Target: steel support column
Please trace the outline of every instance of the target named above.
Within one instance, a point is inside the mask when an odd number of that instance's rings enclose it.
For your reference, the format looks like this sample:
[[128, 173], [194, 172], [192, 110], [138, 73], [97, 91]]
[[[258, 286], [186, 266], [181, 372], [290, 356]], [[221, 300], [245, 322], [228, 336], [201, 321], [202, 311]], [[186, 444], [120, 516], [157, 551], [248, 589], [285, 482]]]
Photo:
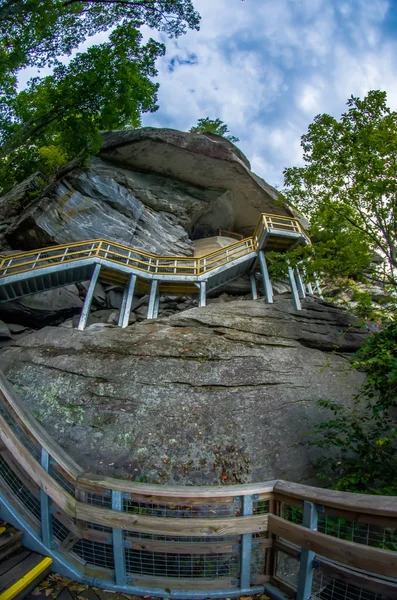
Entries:
[[152, 280], [148, 309], [147, 318], [150, 319], [154, 319], [156, 305], [156, 301], [158, 293], [159, 281], [155, 279]]
[[159, 311], [160, 295], [159, 291], [157, 292], [154, 308], [153, 318], [157, 318], [158, 316]]
[[[252, 533], [248, 534], [243, 534], [241, 537], [241, 551], [240, 574], [240, 588], [245, 589], [249, 588], [251, 583], [251, 570], [252, 548]], [[241, 512], [242, 516], [252, 516], [253, 512], [253, 495], [245, 495], [241, 497], [242, 510]]]
[[124, 291], [122, 305], [120, 310], [120, 314], [118, 324], [120, 327], [124, 328], [128, 326], [129, 319], [134, 292], [137, 276], [132, 274]]
[[302, 299], [306, 299], [306, 294], [305, 289], [301, 275], [299, 270], [297, 266], [294, 269], [294, 273], [298, 290], [300, 298]]
[[291, 267], [288, 267], [288, 273], [294, 302], [297, 310], [301, 310], [301, 303], [300, 301], [293, 270]]
[[[51, 508], [51, 501], [44, 489], [40, 489], [40, 500], [41, 522], [41, 535], [43, 543], [50, 549], [52, 548], [53, 534]], [[50, 464], [50, 457], [47, 450], [42, 447], [41, 454], [41, 465], [46, 472], [49, 472]]]
[[258, 298], [256, 281], [254, 272], [251, 274], [250, 275], [250, 281], [251, 287], [252, 299], [255, 300]]
[[[113, 528], [112, 532], [115, 573], [116, 585], [125, 586], [127, 582], [126, 571], [125, 552], [125, 548], [123, 530], [118, 528]], [[123, 511], [123, 492], [112, 490], [112, 510], [119, 511]]]
[[101, 264], [96, 264], [94, 270], [86, 296], [82, 310], [78, 326], [78, 330], [84, 330], [86, 325], [91, 306], [95, 288], [99, 275], [101, 268]]
[[315, 287], [318, 294], [320, 298], [323, 298], [322, 291], [317, 274], [318, 273], [314, 273], [315, 280], [314, 278], [315, 283]]
[[[297, 591], [296, 600], [309, 600], [311, 596], [314, 569], [313, 564], [315, 553], [302, 547], [300, 557], [300, 566]], [[318, 514], [316, 505], [308, 501], [304, 501], [303, 506], [303, 526], [314, 531], [317, 531], [318, 521]]]
[[271, 282], [267, 266], [265, 254], [263, 250], [259, 250], [258, 253], [259, 261], [263, 280], [264, 292], [267, 303], [273, 303], [273, 291]]
[[205, 281], [201, 281], [200, 283], [199, 302], [199, 307], [205, 307], [206, 305], [206, 292], [207, 282]]

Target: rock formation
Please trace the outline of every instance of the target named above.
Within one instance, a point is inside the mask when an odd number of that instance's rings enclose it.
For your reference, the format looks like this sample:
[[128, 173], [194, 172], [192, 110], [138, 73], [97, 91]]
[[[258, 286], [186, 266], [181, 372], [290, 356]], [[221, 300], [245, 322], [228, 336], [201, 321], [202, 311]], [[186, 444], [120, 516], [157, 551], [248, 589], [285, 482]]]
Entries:
[[312, 481], [314, 473], [312, 463], [316, 453], [305, 445], [305, 435], [324, 415], [314, 406], [319, 397], [348, 403], [363, 376], [356, 372], [346, 373], [346, 356], [360, 346], [366, 334], [354, 317], [317, 299], [306, 299], [303, 312], [294, 311], [292, 300], [279, 298], [275, 306], [256, 301], [218, 302], [201, 309], [197, 308], [154, 321], [136, 324], [124, 330], [108, 325], [90, 325], [84, 333], [70, 328], [45, 328], [22, 339], [14, 346], [2, 351], [2, 368], [38, 419], [68, 452], [89, 471], [115, 475], [143, 481], [194, 484], [232, 483], [280, 478], [295, 481]]

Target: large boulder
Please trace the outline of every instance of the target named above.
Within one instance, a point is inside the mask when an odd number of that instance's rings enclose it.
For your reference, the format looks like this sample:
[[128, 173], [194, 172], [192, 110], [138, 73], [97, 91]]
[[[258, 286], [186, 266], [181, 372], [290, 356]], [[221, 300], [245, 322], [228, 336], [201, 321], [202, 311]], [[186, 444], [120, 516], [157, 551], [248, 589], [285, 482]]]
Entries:
[[25, 337], [18, 344], [3, 351], [1, 363], [6, 375], [38, 419], [66, 450], [88, 471], [139, 480], [187, 484], [233, 483], [281, 478], [293, 481], [313, 482], [316, 451], [306, 445], [306, 435], [324, 416], [315, 403], [320, 398], [349, 404], [364, 375], [347, 369], [349, 353], [359, 349], [367, 333], [352, 315], [319, 300], [308, 297], [301, 312], [296, 311], [291, 300], [279, 298], [274, 306], [258, 301], [232, 301], [189, 310], [152, 322], [138, 323], [126, 329], [91, 325], [83, 333], [72, 329], [48, 327]]
[[251, 171], [248, 160], [234, 145], [219, 136], [188, 133], [167, 129], [142, 128], [137, 130], [117, 131], [103, 134], [103, 146], [98, 156], [92, 158], [87, 167], [74, 160], [33, 202], [28, 192], [37, 184], [35, 179], [28, 180], [0, 200], [0, 213], [7, 222], [5, 238], [11, 248], [33, 249], [51, 244], [102, 238], [133, 246], [145, 251], [168, 255], [176, 254], [193, 255], [192, 239], [217, 235], [220, 228], [236, 231], [244, 235], [252, 235], [261, 212], [292, 216], [292, 210], [279, 203], [277, 191]]

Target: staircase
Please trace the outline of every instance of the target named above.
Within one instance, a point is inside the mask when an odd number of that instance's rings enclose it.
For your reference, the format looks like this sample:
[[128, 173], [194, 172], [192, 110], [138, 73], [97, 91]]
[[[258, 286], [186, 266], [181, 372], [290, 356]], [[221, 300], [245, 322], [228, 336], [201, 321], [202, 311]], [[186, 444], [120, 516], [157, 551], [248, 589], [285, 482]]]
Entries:
[[22, 599], [32, 591], [48, 573], [53, 560], [24, 548], [22, 544], [23, 533], [17, 530], [7, 523], [0, 521], [0, 600], [5, 600]]

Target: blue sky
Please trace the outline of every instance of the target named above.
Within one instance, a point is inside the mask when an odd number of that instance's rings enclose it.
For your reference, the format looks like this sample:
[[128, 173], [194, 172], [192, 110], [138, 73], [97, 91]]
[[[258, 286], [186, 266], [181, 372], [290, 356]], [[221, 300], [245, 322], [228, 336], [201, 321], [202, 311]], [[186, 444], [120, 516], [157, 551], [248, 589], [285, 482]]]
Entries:
[[326, 112], [338, 117], [345, 109], [346, 100], [351, 94], [363, 96], [371, 89], [387, 90], [389, 106], [397, 110], [397, 0], [195, 0], [195, 6], [202, 16], [201, 31], [191, 32], [176, 40], [166, 40], [167, 55], [158, 62], [160, 90], [159, 95], [160, 111], [143, 117], [143, 124], [187, 130], [202, 117], [220, 118], [227, 123], [232, 134], [240, 138], [238, 145], [248, 156], [254, 170], [272, 184], [282, 188], [284, 167], [300, 164], [301, 160], [300, 138], [316, 114]]
[[[255, 171], [271, 184], [281, 188], [283, 184], [283, 168], [301, 164], [300, 138], [316, 114], [326, 112], [337, 117], [345, 110], [347, 98], [352, 94], [362, 97], [371, 89], [381, 89], [387, 92], [389, 106], [397, 111], [397, 0], [193, 0], [202, 17], [200, 32], [191, 31], [176, 40], [170, 40], [146, 28], [144, 33], [166, 42], [167, 55], [158, 61], [159, 111], [143, 116], [143, 125], [189, 130], [202, 117], [219, 118], [228, 124], [231, 133], [241, 139], [238, 145], [247, 155]], [[100, 43], [108, 37], [99, 33], [81, 46], [80, 51], [93, 43]], [[21, 88], [35, 71], [28, 68], [20, 77]], [[43, 69], [41, 75], [46, 74], [50, 69]]]

